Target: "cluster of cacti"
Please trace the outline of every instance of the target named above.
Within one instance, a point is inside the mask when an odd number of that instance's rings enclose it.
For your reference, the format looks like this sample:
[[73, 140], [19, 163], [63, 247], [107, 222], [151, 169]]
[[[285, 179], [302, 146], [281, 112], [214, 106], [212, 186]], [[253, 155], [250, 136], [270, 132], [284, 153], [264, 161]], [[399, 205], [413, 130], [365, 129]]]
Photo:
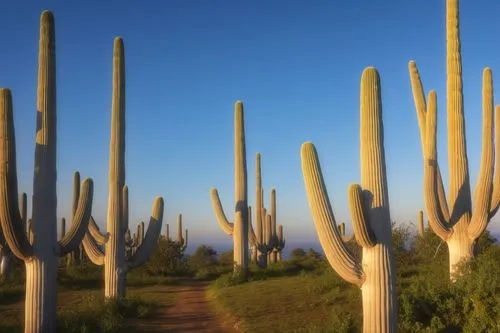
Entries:
[[363, 73], [361, 81], [360, 147], [361, 155], [361, 185], [354, 184], [349, 187], [349, 208], [351, 213], [356, 240], [362, 247], [362, 261], [357, 260], [345, 245], [337, 226], [322, 174], [316, 150], [312, 143], [304, 143], [301, 150], [302, 168], [309, 204], [318, 236], [322, 247], [330, 264], [341, 277], [361, 288], [363, 307], [363, 332], [369, 333], [396, 332], [397, 312], [395, 278], [395, 268], [393, 256], [391, 222], [390, 217], [386, 173], [383, 134], [381, 97], [379, 75], [375, 68], [367, 68]]
[[260, 153], [256, 153], [256, 189], [255, 216], [255, 224], [256, 226], [255, 231], [252, 224], [252, 214], [251, 207], [248, 208], [249, 216], [249, 244], [252, 249], [252, 260], [257, 263], [260, 267], [266, 268], [268, 263], [270, 260], [271, 253], [274, 249], [274, 245], [277, 239], [276, 232], [276, 228], [273, 228], [273, 223], [275, 227], [276, 209], [276, 194], [275, 189], [271, 189], [271, 214], [267, 214], [267, 210], [264, 206], [264, 191], [262, 186], [261, 167], [261, 157]]
[[[416, 63], [410, 60], [409, 70], [420, 131], [421, 143], [424, 161], [424, 198], [430, 226], [436, 235], [448, 244], [449, 254], [450, 278], [454, 279], [457, 264], [474, 256], [474, 249], [476, 241], [486, 228], [489, 221], [496, 213], [500, 205], [500, 159], [497, 155], [495, 164], [494, 122], [494, 107], [492, 73], [490, 68], [485, 68], [483, 74], [483, 123], [481, 164], [473, 201], [472, 199], [466, 145], [463, 92], [458, 0], [446, 0], [447, 70], [447, 110], [449, 177], [449, 190], [446, 196], [437, 157], [437, 97], [435, 91], [431, 91], [426, 100]], [[500, 117], [497, 116], [496, 147], [498, 156], [500, 152]], [[497, 107], [497, 114], [500, 114], [500, 107]]]
[[91, 213], [93, 190], [93, 184], [91, 178], [84, 181], [83, 190], [71, 228], [62, 240], [57, 241], [57, 219], [56, 210], [57, 206], [56, 187], [57, 176], [56, 163], [56, 78], [54, 18], [50, 12], [44, 11], [41, 16], [39, 50], [37, 109], [37, 118], [32, 216], [31, 223], [31, 236], [26, 234], [25, 211], [20, 213], [18, 197], [15, 135], [11, 92], [7, 89], [0, 89], [0, 187], [0, 223], [6, 243], [14, 255], [25, 263], [26, 271], [25, 322], [25, 333], [38, 333], [55, 332], [58, 257], [72, 251], [77, 247], [85, 233]]
[[113, 53], [113, 80], [112, 103], [111, 130], [109, 172], [109, 186], [107, 224], [107, 235], [102, 234], [92, 218], [90, 220], [89, 226], [84, 238], [83, 243], [86, 254], [95, 265], [105, 265], [105, 298], [110, 299], [122, 298], [125, 294], [125, 287], [126, 275], [129, 270], [141, 265], [148, 259], [157, 244], [157, 240], [160, 236], [163, 216], [163, 198], [157, 197], [154, 202], [148, 228], [144, 236], [144, 228], [140, 227], [136, 236], [138, 244], [131, 255], [127, 257], [126, 241], [129, 222], [128, 197], [128, 188], [125, 184], [125, 64], [123, 40], [115, 37]]
[[179, 244], [180, 246], [181, 251], [185, 251], [187, 247], [188, 243], [188, 230], [186, 227], [185, 231], [185, 235], [183, 238], [182, 231], [182, 214], [178, 214], [177, 227], [177, 239], [173, 241], [171, 240], [170, 235], [169, 224], [166, 224], [166, 228], [165, 235], [160, 239], [166, 240], [170, 242], [175, 242]]
[[211, 188], [211, 197], [214, 211], [218, 222], [225, 233], [233, 236], [233, 249], [234, 271], [242, 274], [246, 276], [248, 272], [248, 243], [249, 226], [248, 205], [247, 200], [248, 196], [247, 189], [247, 176], [246, 153], [245, 140], [244, 117], [243, 104], [240, 100], [235, 103], [234, 120], [234, 139], [235, 193], [235, 207], [234, 222], [229, 222], [223, 209], [220, 200], [217, 189]]

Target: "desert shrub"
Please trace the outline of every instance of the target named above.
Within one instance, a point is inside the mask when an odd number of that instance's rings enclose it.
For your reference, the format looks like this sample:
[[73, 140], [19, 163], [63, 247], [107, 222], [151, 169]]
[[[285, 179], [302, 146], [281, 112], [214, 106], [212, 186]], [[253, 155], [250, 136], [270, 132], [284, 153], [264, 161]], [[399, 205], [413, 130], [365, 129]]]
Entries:
[[185, 275], [187, 272], [187, 266], [182, 245], [178, 242], [167, 240], [161, 240], [156, 247], [154, 253], [144, 265], [145, 270], [151, 275], [156, 276], [179, 275]]
[[146, 302], [140, 299], [130, 298], [126, 298], [116, 301], [106, 301], [102, 298], [91, 295], [84, 296], [79, 306], [75, 308], [63, 308], [58, 314], [58, 331], [70, 333], [111, 333], [118, 332], [124, 325], [124, 318], [146, 318], [152, 314], [153, 304], [150, 302]]

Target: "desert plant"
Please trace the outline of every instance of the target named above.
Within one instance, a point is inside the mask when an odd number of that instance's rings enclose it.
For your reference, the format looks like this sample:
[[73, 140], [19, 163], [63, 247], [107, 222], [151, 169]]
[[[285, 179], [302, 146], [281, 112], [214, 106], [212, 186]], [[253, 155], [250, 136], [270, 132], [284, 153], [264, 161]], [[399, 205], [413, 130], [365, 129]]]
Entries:
[[[500, 150], [500, 133], [497, 128], [496, 139], [497, 155], [495, 168], [494, 134], [493, 113], [494, 113], [491, 69], [485, 68], [483, 74], [483, 128], [481, 165], [474, 196], [474, 205], [473, 207], [467, 157], [463, 97], [462, 68], [459, 23], [459, 0], [446, 0], [447, 67], [447, 112], [448, 134], [449, 188], [447, 199], [437, 158], [436, 140], [437, 120], [437, 99], [435, 91], [431, 91], [426, 100], [416, 63], [410, 60], [409, 71], [420, 131], [421, 143], [424, 161], [424, 196], [429, 223], [433, 231], [448, 245], [450, 279], [454, 279], [455, 267], [459, 262], [473, 258], [476, 241], [485, 229], [489, 221], [496, 213], [500, 204]], [[497, 116], [497, 127], [500, 123]], [[500, 106], [496, 112], [500, 114]]]
[[357, 260], [349, 251], [344, 243], [338, 230], [322, 174], [316, 150], [313, 144], [309, 142], [303, 144], [301, 150], [302, 168], [309, 204], [318, 236], [329, 263], [341, 277], [361, 288], [363, 305], [363, 331], [373, 333], [396, 332], [397, 309], [396, 298], [395, 271], [391, 235], [391, 225], [387, 186], [383, 133], [381, 95], [379, 74], [375, 68], [370, 67], [364, 70], [361, 81], [360, 115], [361, 185], [352, 184], [349, 189], [349, 204], [356, 239], [363, 249], [362, 261]]
[[264, 207], [264, 192], [262, 187], [261, 160], [261, 153], [256, 153], [256, 191], [255, 214], [255, 224], [256, 228], [254, 230], [252, 223], [252, 211], [250, 205], [248, 209], [249, 223], [249, 230], [248, 234], [249, 238], [249, 243], [252, 248], [254, 253], [252, 255], [256, 263], [262, 268], [266, 268], [267, 266], [269, 255], [273, 248], [272, 225], [267, 225], [266, 219], [267, 211]]
[[417, 223], [418, 231], [418, 235], [421, 237], [423, 237], [425, 230], [425, 226], [424, 221], [423, 212], [424, 211], [420, 210], [418, 212], [418, 219]]
[[248, 209], [247, 176], [246, 153], [245, 140], [244, 117], [243, 104], [240, 100], [235, 103], [234, 120], [234, 155], [235, 177], [235, 209], [234, 222], [229, 222], [223, 210], [218, 193], [217, 189], [211, 188], [211, 197], [214, 211], [218, 222], [224, 232], [233, 237], [234, 263], [235, 267], [234, 272], [245, 276], [248, 272], [248, 240], [249, 228]]
[[113, 58], [113, 84], [109, 172], [109, 184], [107, 226], [108, 239], [105, 243], [104, 252], [97, 240], [106, 237], [100, 232], [92, 217], [83, 242], [85, 251], [91, 261], [97, 265], [105, 265], [105, 299], [115, 299], [124, 297], [125, 293], [126, 275], [128, 271], [143, 264], [153, 252], [161, 231], [164, 204], [162, 196], [155, 198], [148, 228], [141, 246], [139, 246], [131, 256], [126, 258], [125, 241], [125, 235], [128, 229], [128, 188], [125, 184], [125, 69], [123, 40], [118, 37], [114, 39]]
[[26, 270], [25, 325], [25, 333], [41, 333], [56, 332], [56, 304], [58, 257], [74, 250], [81, 241], [87, 227], [91, 213], [93, 190], [93, 183], [91, 179], [86, 179], [83, 184], [83, 190], [71, 228], [62, 240], [57, 241], [57, 201], [56, 184], [57, 180], [56, 157], [56, 87], [55, 34], [54, 18], [51, 12], [43, 11], [41, 15], [39, 49], [36, 140], [33, 191], [33, 204], [31, 226], [32, 237], [28, 237], [23, 220], [19, 211], [17, 180], [15, 135], [11, 92], [7, 89], [0, 89], [0, 183], [2, 187], [0, 191], [0, 221], [3, 233], [9, 248], [15, 256], [24, 261]]

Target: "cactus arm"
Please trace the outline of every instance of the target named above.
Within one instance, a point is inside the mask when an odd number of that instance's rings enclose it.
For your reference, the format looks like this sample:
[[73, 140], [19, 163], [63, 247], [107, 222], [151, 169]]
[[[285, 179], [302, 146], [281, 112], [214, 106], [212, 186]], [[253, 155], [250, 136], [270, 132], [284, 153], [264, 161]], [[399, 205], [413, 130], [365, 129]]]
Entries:
[[377, 242], [375, 236], [368, 225], [368, 221], [365, 208], [365, 202], [363, 196], [363, 192], [361, 186], [357, 184], [351, 184], [348, 191], [349, 203], [349, 207], [352, 218], [354, 233], [356, 239], [360, 246], [367, 248], [370, 248], [376, 245]]
[[257, 243], [257, 237], [254, 230], [252, 222], [252, 213], [251, 206], [249, 206], [248, 209], [249, 228], [249, 242], [250, 246], [255, 246]]
[[185, 238], [182, 245], [182, 249], [183, 251], [187, 248], [188, 244], [188, 229], [185, 229]]
[[88, 230], [90, 234], [98, 245], [104, 245], [108, 241], [110, 234], [107, 232], [102, 234], [97, 224], [92, 216], [90, 216], [88, 227]]
[[84, 181], [82, 194], [80, 196], [78, 202], [78, 207], [73, 218], [72, 225], [70, 229], [63, 238], [59, 242], [60, 250], [60, 254], [63, 255], [67, 254], [77, 249], [83, 238], [88, 228], [88, 225], [92, 210], [93, 192], [93, 180], [89, 178]]
[[26, 234], [18, 206], [18, 190], [17, 181], [16, 158], [15, 135], [11, 93], [9, 89], [0, 89], [0, 225], [6, 243], [14, 255], [20, 259], [25, 260], [33, 254], [33, 249]]
[[104, 265], [105, 254], [104, 252], [99, 246], [90, 234], [87, 232], [84, 237], [82, 242], [85, 252], [93, 264], [100, 266]]
[[126, 269], [128, 270], [132, 269], [141, 265], [149, 259], [155, 248], [157, 244], [157, 240], [161, 233], [162, 224], [164, 207], [164, 203], [163, 198], [157, 197], [154, 203], [150, 220], [146, 233], [144, 240], [140, 246], [137, 249], [130, 259], [126, 261]]
[[223, 210], [218, 193], [217, 189], [213, 188], [211, 190], [211, 196], [213, 208], [218, 222], [220, 226], [225, 233], [232, 236], [233, 232], [234, 224], [228, 221], [228, 220]]
[[[411, 60], [409, 63], [410, 78], [417, 116], [420, 130], [421, 145], [424, 157], [426, 152], [424, 152], [426, 139], [426, 111], [427, 105], [424, 91], [419, 72], [415, 61]], [[449, 221], [449, 210], [445, 191], [439, 167], [437, 165], [437, 188], [440, 206], [443, 217], [444, 220]], [[499, 196], [499, 204], [500, 202], [500, 194]], [[499, 182], [500, 184], [500, 177]]]
[[436, 192], [437, 172], [437, 151], [436, 147], [437, 115], [436, 94], [434, 90], [429, 93], [429, 101], [427, 115], [427, 129], [425, 153], [424, 174], [424, 197], [430, 226], [436, 235], [445, 241], [450, 237], [454, 229], [448, 228], [447, 223], [442, 214], [439, 203], [439, 198]]
[[338, 231], [328, 195], [324, 182], [316, 150], [312, 143], [307, 142], [303, 144], [301, 150], [302, 170], [309, 204], [319, 239], [323, 249], [330, 264], [341, 277], [350, 282], [359, 286], [363, 285], [364, 279], [364, 274], [361, 265], [345, 246]]
[[495, 123], [494, 127], [495, 133], [495, 171], [492, 196], [490, 208], [489, 221], [496, 214], [500, 206], [500, 105], [495, 106]]
[[474, 202], [472, 218], [468, 228], [469, 235], [473, 240], [479, 237], [484, 231], [487, 225], [490, 212], [494, 169], [494, 146], [493, 142], [494, 138], [493, 118], [494, 114], [493, 91], [492, 73], [490, 68], [486, 68], [483, 72], [483, 120], [481, 164], [477, 183], [474, 195]]
[[424, 211], [420, 210], [418, 212], [418, 223], [417, 228], [418, 226], [418, 232], [420, 236], [423, 236], [425, 231], [424, 220], [423, 216], [423, 212]]

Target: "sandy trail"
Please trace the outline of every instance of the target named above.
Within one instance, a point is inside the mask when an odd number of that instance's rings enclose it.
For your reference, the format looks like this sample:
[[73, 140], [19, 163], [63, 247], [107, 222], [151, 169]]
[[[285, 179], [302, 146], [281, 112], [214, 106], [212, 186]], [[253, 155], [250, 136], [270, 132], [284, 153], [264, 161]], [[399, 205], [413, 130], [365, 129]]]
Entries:
[[130, 324], [129, 332], [158, 332], [209, 333], [231, 333], [236, 331], [233, 329], [223, 327], [213, 311], [205, 295], [208, 283], [191, 280], [184, 280], [179, 285], [173, 286], [165, 286], [165, 292], [172, 293], [176, 293], [176, 302], [173, 306], [170, 302], [162, 302], [160, 299], [159, 308], [153, 318], [137, 320]]

